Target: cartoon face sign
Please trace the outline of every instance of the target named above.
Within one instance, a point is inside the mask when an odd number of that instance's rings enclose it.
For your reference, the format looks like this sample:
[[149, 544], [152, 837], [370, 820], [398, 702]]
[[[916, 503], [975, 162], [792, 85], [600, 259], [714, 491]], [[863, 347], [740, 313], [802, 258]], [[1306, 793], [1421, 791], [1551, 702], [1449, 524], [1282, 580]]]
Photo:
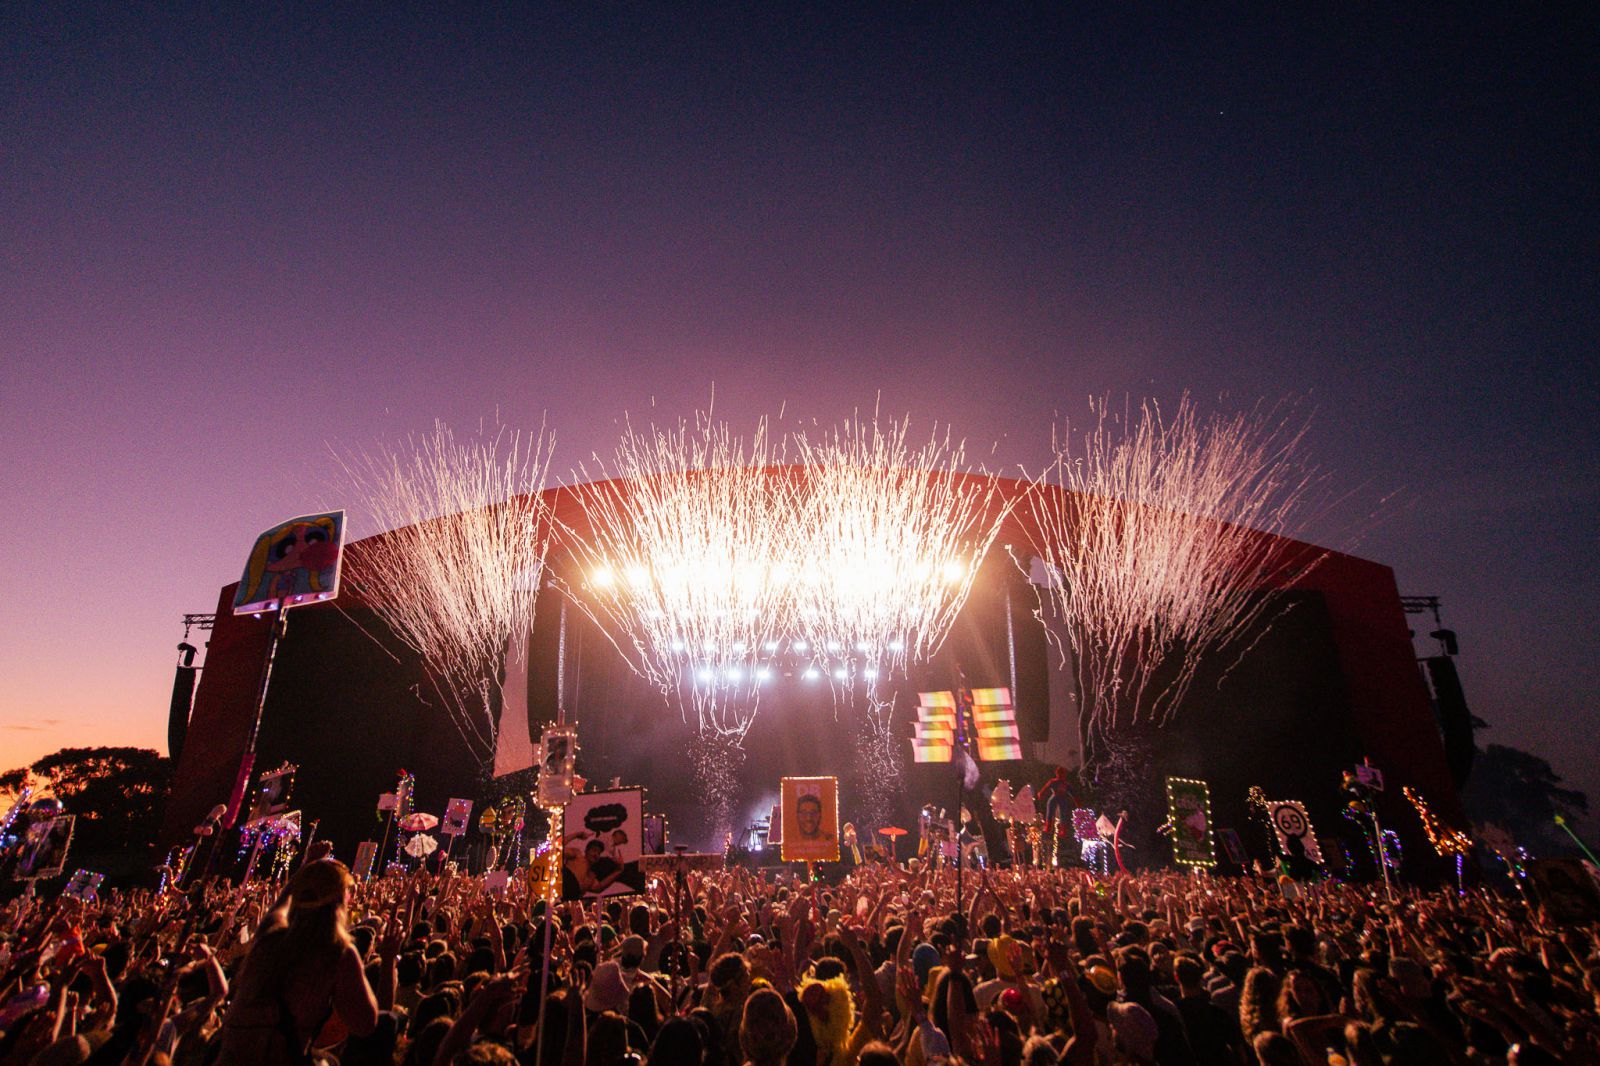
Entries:
[[298, 517], [267, 530], [257, 538], [240, 583], [233, 607], [236, 614], [270, 610], [333, 598], [337, 594], [344, 533], [344, 511]]

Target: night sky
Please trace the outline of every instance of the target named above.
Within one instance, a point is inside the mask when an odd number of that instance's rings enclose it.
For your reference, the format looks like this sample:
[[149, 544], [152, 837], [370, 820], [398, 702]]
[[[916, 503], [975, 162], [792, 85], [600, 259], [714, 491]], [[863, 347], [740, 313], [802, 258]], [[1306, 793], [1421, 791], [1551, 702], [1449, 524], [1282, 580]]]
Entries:
[[1044, 4], [1031, 13], [906, 5], [781, 17], [736, 6], [652, 12], [593, 4], [574, 12], [282, 7], [246, 15], [10, 2], [0, 13], [0, 453], [7, 589], [0, 617], [0, 770], [72, 743], [164, 744], [166, 704], [182, 612], [211, 610], [260, 528], [328, 500], [329, 449], [490, 416], [555, 430], [559, 473], [611, 445], [624, 412], [673, 420], [707, 404], [743, 425], [764, 412], [832, 422], [859, 408], [950, 424], [997, 470], [1039, 465], [1056, 412], [1078, 416], [1091, 395], [1195, 396], [1223, 409], [1300, 396], [1316, 411], [1308, 449], [1345, 500], [1310, 535], [1394, 566], [1402, 592], [1443, 596], [1472, 710], [1494, 726], [1483, 738], [1531, 747], [1600, 800], [1600, 614], [1594, 561], [1600, 504], [1598, 39], [1593, 11], [1514, 4], [1477, 13], [1212, 9], [1182, 17]]

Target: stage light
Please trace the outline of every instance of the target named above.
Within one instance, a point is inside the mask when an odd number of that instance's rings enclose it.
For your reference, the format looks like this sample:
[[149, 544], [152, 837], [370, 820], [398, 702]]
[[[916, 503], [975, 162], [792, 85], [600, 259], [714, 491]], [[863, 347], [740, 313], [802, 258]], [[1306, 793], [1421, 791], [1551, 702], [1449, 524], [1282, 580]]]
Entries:
[[877, 678], [879, 671], [873, 667], [869, 667], [863, 670], [863, 676], [865, 679], [872, 680]]
[[856, 643], [855, 647], [858, 652], [864, 653], [868, 651], [868, 646], [864, 640]]
[[779, 648], [779, 643], [776, 641], [767, 641], [764, 648], [769, 652], [776, 652]]
[[644, 567], [639, 565], [629, 566], [626, 573], [629, 584], [637, 590], [648, 585], [650, 581], [649, 571]]
[[840, 668], [836, 668], [833, 675], [836, 680], [846, 680], [847, 676], [847, 671], [842, 667]]
[[615, 583], [615, 573], [608, 567], [597, 567], [591, 574], [591, 584], [598, 588], [609, 588]]
[[680, 639], [671, 641], [671, 646], [674, 653], [682, 653], [686, 651], [686, 643]]
[[959, 583], [966, 575], [966, 568], [956, 561], [949, 561], [944, 564], [941, 572], [944, 581], [949, 584]]
[[709, 654], [715, 652], [716, 648], [715, 642], [709, 639], [702, 642], [702, 650]]
[[904, 641], [897, 639], [889, 642], [888, 649], [892, 652], [900, 652], [904, 650], [905, 646]]
[[701, 668], [697, 674], [699, 680], [708, 683], [712, 681], [714, 676], [713, 671], [709, 668]]
[[827, 645], [827, 650], [831, 653], [838, 653], [841, 649], [840, 643], [836, 641], [830, 641]]
[[725, 677], [731, 681], [736, 681], [741, 679], [742, 675], [741, 669], [737, 667], [728, 667], [725, 672]]
[[771, 669], [767, 667], [762, 667], [757, 669], [756, 674], [757, 681], [765, 681], [770, 679], [772, 675]]
[[741, 641], [739, 642], [735, 642], [732, 646], [732, 651], [736, 654], [743, 654], [746, 649], [746, 644]]
[[803, 676], [807, 680], [815, 680], [819, 678], [820, 672], [814, 667], [810, 667], [805, 670]]
[[792, 648], [795, 652], [803, 654], [808, 651], [809, 646], [807, 642], [803, 641], [797, 641], [793, 643]]

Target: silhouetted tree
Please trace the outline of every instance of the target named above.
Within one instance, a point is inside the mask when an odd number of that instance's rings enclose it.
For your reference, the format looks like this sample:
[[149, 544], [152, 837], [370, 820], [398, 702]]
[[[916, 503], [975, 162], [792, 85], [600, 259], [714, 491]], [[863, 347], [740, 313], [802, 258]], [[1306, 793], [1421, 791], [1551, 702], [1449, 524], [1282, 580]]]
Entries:
[[1582, 791], [1563, 787], [1563, 780], [1543, 758], [1509, 746], [1493, 744], [1478, 752], [1463, 800], [1474, 823], [1496, 823], [1507, 829], [1518, 842], [1540, 856], [1574, 851], [1571, 840], [1554, 824], [1557, 813], [1571, 820], [1588, 813], [1588, 799]]
[[[158, 832], [172, 769], [171, 760], [150, 749], [127, 747], [66, 748], [38, 760], [27, 769], [46, 780], [51, 791], [64, 805], [66, 812], [76, 816], [73, 851], [88, 853], [146, 851], [153, 847]], [[12, 771], [0, 779], [7, 779], [21, 771]]]

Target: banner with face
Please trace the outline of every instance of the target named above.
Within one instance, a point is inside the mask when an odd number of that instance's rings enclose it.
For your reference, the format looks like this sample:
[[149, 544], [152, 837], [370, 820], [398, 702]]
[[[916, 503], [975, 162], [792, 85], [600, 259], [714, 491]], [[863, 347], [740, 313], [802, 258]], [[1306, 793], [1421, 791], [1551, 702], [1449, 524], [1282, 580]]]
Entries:
[[838, 778], [829, 777], [784, 777], [781, 782], [781, 856], [784, 861], [838, 861], [839, 853]]

